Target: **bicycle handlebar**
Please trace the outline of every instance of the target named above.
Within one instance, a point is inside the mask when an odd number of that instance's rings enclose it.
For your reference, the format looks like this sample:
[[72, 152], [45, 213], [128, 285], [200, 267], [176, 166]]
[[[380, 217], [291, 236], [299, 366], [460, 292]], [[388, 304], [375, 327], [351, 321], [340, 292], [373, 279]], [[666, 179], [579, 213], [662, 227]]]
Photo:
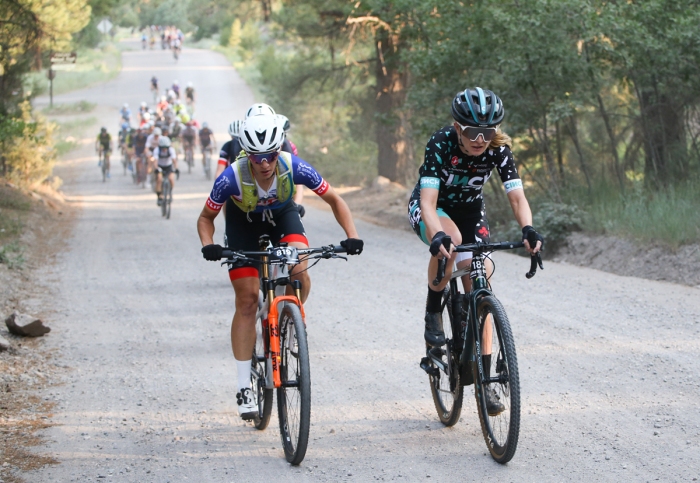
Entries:
[[[259, 251], [238, 251], [227, 249], [222, 249], [222, 257], [228, 259], [225, 263], [239, 260], [260, 263], [260, 260], [254, 259], [249, 257], [254, 257], [269, 256], [274, 254], [274, 250], [281, 248], [279, 247], [274, 247], [270, 249]], [[319, 256], [314, 258], [346, 258], [336, 255], [340, 253], [346, 253], [345, 247], [334, 245], [329, 245], [317, 248], [295, 248], [298, 255], [310, 255], [319, 254]], [[300, 260], [295, 261], [289, 261], [292, 263], [299, 263]], [[304, 260], [311, 258], [307, 256]]]
[[[479, 254], [486, 252], [523, 248], [524, 242], [510, 242], [488, 243], [477, 242], [472, 244], [466, 244], [455, 246], [455, 252], [471, 252]], [[538, 267], [543, 270], [543, 263], [541, 257], [541, 252], [531, 255], [530, 269], [526, 274], [526, 278], [530, 279], [535, 276]], [[436, 278], [432, 281], [433, 286], [438, 286], [445, 276], [446, 258], [438, 259], [438, 269]]]

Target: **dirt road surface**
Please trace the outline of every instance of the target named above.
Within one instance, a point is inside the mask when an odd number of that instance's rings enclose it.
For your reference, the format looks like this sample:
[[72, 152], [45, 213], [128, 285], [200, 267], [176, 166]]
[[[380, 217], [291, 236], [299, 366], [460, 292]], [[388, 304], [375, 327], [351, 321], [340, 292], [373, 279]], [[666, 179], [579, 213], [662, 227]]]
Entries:
[[[307, 306], [312, 378], [312, 427], [307, 457], [300, 467], [290, 467], [283, 458], [275, 412], [268, 430], [258, 431], [237, 417], [235, 367], [229, 344], [229, 327], [234, 296], [224, 268], [202, 259], [195, 223], [211, 185], [199, 170], [182, 175], [175, 188], [172, 219], [162, 220], [152, 192], [137, 188], [114, 166], [112, 180], [103, 184], [92, 148], [88, 145], [62, 161], [55, 171], [65, 180], [65, 196], [80, 211], [67, 249], [42, 277], [46, 295], [32, 303], [55, 314], [46, 344], [69, 369], [62, 383], [40, 396], [56, 403], [52, 427], [44, 432], [45, 444], [34, 449], [61, 462], [20, 476], [31, 482], [110, 481], [120, 482], [345, 481], [687, 481], [700, 477], [700, 289], [637, 279], [545, 261], [545, 270], [529, 281], [524, 278], [528, 260], [499, 253], [493, 284], [509, 315], [517, 346], [523, 395], [520, 440], [516, 457], [503, 467], [489, 458], [480, 430], [471, 387], [466, 390], [462, 420], [452, 428], [443, 427], [436, 416], [425, 373], [417, 366], [423, 351], [422, 318], [426, 289], [427, 250], [412, 233], [357, 222], [367, 248], [359, 258], [324, 261], [312, 270], [313, 290]], [[221, 144], [228, 124], [254, 100], [250, 91], [221, 55], [209, 51], [185, 49], [177, 65], [165, 51], [124, 52], [122, 73], [112, 82], [56, 98], [56, 102], [97, 101], [101, 122], [116, 133], [119, 106], [149, 100], [148, 80], [154, 73], [164, 83], [194, 81], [199, 97], [197, 118], [210, 122]], [[304, 221], [312, 245], [336, 243], [344, 237], [329, 211], [309, 208]]]

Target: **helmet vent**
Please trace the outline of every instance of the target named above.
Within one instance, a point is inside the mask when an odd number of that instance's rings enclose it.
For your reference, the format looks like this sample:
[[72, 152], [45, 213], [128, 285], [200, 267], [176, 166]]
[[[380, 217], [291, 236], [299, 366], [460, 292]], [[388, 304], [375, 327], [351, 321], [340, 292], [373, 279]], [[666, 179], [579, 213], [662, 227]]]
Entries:
[[255, 132], [256, 135], [260, 143], [263, 144], [265, 143], [265, 139], [267, 131], [262, 131], [264, 132]]

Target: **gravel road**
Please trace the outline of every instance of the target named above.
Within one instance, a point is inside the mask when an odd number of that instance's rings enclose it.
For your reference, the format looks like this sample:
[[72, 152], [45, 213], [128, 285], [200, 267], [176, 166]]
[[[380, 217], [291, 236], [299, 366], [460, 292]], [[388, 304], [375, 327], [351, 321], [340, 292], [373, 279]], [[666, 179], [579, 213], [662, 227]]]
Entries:
[[[487, 456], [470, 387], [466, 391], [462, 420], [452, 428], [443, 427], [436, 416], [425, 373], [417, 366], [423, 351], [422, 320], [426, 286], [427, 250], [412, 233], [357, 222], [367, 248], [359, 258], [323, 261], [312, 271], [313, 289], [307, 306], [312, 378], [312, 423], [309, 450], [301, 467], [290, 467], [283, 457], [275, 412], [268, 430], [258, 431], [237, 417], [235, 367], [229, 344], [229, 325], [233, 310], [233, 294], [224, 267], [202, 260], [195, 222], [210, 187], [200, 170], [182, 175], [175, 188], [172, 219], [162, 220], [152, 192], [138, 189], [115, 168], [111, 180], [103, 185], [91, 145], [69, 155], [56, 169], [70, 203], [80, 209], [75, 229], [57, 263], [44, 269], [45, 297], [35, 303], [55, 312], [46, 346], [70, 369], [63, 382], [40, 396], [56, 403], [52, 428], [43, 432], [47, 442], [35, 450], [61, 461], [21, 476], [32, 482], [107, 481], [131, 482], [234, 481], [468, 481], [689, 481], [700, 477], [700, 361], [700, 289], [655, 282], [545, 261], [545, 270], [529, 281], [524, 278], [530, 261], [507, 254], [497, 254], [493, 284], [510, 317], [518, 352], [523, 398], [520, 443], [514, 460], [502, 467]], [[155, 73], [163, 84], [176, 78], [183, 84], [192, 80], [199, 91], [198, 118], [209, 122], [221, 142], [229, 122], [254, 100], [251, 92], [219, 53], [185, 48], [178, 65], [165, 51], [124, 52], [122, 73], [112, 82], [56, 98], [56, 102], [97, 101], [99, 119], [115, 133], [120, 105], [149, 99], [148, 80]], [[309, 208], [304, 221], [312, 245], [336, 243], [344, 236], [328, 211]]]

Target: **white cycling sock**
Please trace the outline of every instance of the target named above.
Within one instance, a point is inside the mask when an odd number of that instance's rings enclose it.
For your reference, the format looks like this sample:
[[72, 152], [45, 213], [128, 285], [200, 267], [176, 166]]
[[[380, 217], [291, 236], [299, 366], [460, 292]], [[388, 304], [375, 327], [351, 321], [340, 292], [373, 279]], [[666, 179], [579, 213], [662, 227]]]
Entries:
[[253, 360], [240, 361], [236, 359], [236, 363], [238, 376], [238, 388], [241, 389], [246, 388], [250, 388], [251, 366]]

